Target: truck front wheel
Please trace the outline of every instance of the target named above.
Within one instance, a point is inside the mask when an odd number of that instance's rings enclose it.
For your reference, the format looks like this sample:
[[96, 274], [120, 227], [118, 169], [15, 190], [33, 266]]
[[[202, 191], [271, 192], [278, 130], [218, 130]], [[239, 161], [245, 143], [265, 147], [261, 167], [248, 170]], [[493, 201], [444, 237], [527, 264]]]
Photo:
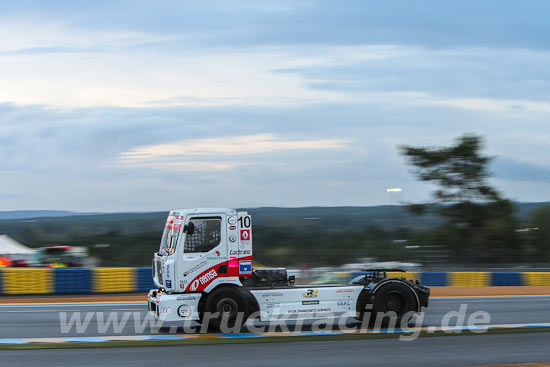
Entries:
[[203, 317], [204, 322], [209, 322], [208, 326], [210, 329], [218, 331], [223, 328], [240, 329], [245, 322], [249, 315], [249, 306], [245, 296], [239, 289], [231, 287], [224, 287], [213, 291], [208, 296], [205, 305], [205, 311], [210, 313], [209, 317]]

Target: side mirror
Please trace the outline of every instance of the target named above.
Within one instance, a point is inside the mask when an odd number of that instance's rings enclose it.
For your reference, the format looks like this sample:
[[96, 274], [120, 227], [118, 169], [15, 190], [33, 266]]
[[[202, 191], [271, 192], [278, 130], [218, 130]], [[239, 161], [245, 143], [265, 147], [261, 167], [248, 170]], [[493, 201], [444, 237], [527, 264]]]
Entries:
[[184, 232], [190, 235], [192, 235], [194, 232], [195, 227], [193, 222], [189, 222], [188, 224], [184, 226]]

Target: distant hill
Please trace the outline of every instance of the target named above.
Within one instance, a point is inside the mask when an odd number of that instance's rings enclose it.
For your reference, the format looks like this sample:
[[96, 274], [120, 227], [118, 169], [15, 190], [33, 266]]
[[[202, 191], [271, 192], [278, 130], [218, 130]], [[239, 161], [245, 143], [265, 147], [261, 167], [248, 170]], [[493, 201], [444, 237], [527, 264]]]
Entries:
[[[338, 221], [343, 217], [355, 217], [355, 219], [366, 219], [373, 220], [375, 224], [381, 224], [377, 222], [385, 222], [391, 217], [394, 221], [396, 216], [408, 217], [412, 215], [406, 211], [406, 207], [397, 205], [382, 205], [380, 206], [361, 206], [323, 207], [296, 207], [298, 208], [276, 207], [242, 208], [254, 214], [254, 222], [260, 221], [262, 225], [267, 221], [275, 225], [281, 225], [288, 224], [289, 220], [303, 219], [316, 220], [325, 220]], [[80, 216], [98, 216], [98, 219], [121, 215], [125, 217], [141, 217], [150, 215], [157, 216], [160, 212], [118, 212], [114, 213], [96, 212], [79, 212], [63, 210], [17, 210], [13, 211], [0, 211], [0, 220], [40, 219]], [[528, 219], [529, 213], [534, 209], [546, 205], [550, 205], [550, 202], [517, 202], [516, 204], [518, 219], [523, 220]], [[429, 219], [419, 220], [433, 225], [433, 221], [438, 219], [427, 215]], [[410, 221], [407, 218], [405, 222]]]
[[[410, 253], [401, 251], [392, 242], [396, 234], [415, 243], [421, 243], [433, 241], [430, 237], [422, 237], [422, 233], [428, 233], [442, 223], [443, 219], [434, 213], [421, 216], [410, 214], [405, 206], [347, 207], [310, 207], [294, 208], [264, 207], [247, 209], [251, 215], [254, 227], [255, 253], [259, 262], [270, 265], [295, 264], [307, 262], [330, 264], [354, 261], [357, 257], [374, 256], [383, 260], [409, 260]], [[0, 212], [5, 219], [0, 219], [0, 234], [6, 234], [29, 247], [38, 247], [53, 244], [75, 245], [88, 247], [91, 255], [100, 258], [103, 266], [150, 266], [151, 255], [157, 248], [168, 212], [132, 213], [81, 213], [66, 211], [44, 211]], [[550, 203], [516, 203], [517, 215], [523, 226], [534, 209]], [[109, 244], [109, 248], [98, 248], [96, 244]]]
[[88, 212], [78, 212], [58, 210], [17, 210], [15, 211], [0, 211], [0, 220], [9, 219], [24, 219], [46, 217], [63, 217], [77, 215], [94, 215], [100, 213]]
[[[147, 232], [162, 232], [167, 212], [133, 213], [83, 213], [67, 211], [33, 210], [35, 211], [20, 211], [0, 212], [0, 234], [4, 233], [27, 245], [36, 246], [46, 243], [57, 243], [85, 236], [91, 236], [108, 233], [124, 235]], [[347, 230], [354, 231], [375, 227], [386, 229], [407, 227], [417, 231], [437, 227], [443, 220], [435, 214], [429, 214], [421, 216], [411, 215], [404, 206], [387, 206], [355, 207], [312, 207], [292, 208], [266, 207], [246, 209], [252, 216], [254, 226], [278, 228], [288, 231], [303, 230], [316, 233]], [[528, 220], [531, 210], [550, 203], [516, 203], [519, 221]]]

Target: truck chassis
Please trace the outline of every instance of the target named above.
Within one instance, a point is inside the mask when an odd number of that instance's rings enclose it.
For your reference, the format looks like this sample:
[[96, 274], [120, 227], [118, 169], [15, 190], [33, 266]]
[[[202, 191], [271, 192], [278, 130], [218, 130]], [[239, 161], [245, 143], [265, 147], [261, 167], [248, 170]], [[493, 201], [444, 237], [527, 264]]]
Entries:
[[[379, 319], [383, 325], [394, 323], [400, 325], [407, 322], [415, 313], [420, 312], [422, 307], [427, 307], [430, 292], [429, 288], [401, 277], [386, 277], [386, 269], [366, 269], [365, 274], [355, 278], [350, 285], [329, 285], [317, 286], [305, 285], [293, 286], [288, 284], [288, 277], [284, 283], [272, 284], [268, 286], [256, 286], [244, 280], [242, 287], [232, 284], [220, 285], [208, 293], [196, 293], [174, 294], [166, 293], [161, 290], [150, 290], [148, 298], [149, 310], [156, 319], [169, 322], [186, 321], [208, 322], [211, 329], [218, 330], [224, 321], [228, 327], [234, 327], [236, 323], [244, 324], [251, 315], [258, 316], [260, 321], [276, 321], [282, 318], [289, 320], [309, 320], [345, 317], [353, 317], [363, 322], [374, 322], [378, 314], [383, 316]], [[281, 269], [263, 269], [264, 273], [276, 272], [280, 275]], [[391, 268], [392, 272], [401, 270]], [[205, 318], [206, 312], [210, 315]]]

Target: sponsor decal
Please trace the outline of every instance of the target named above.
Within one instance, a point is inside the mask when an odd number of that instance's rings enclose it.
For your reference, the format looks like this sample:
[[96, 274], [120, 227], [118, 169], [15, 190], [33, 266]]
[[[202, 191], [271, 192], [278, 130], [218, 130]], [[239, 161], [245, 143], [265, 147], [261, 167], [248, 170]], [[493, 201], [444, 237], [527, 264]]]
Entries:
[[279, 297], [283, 296], [283, 293], [266, 293], [262, 294], [262, 297]]
[[159, 291], [156, 296], [155, 300], [157, 304], [160, 303], [161, 298], [161, 294], [162, 295]]
[[348, 306], [352, 305], [352, 301], [348, 300], [346, 301], [339, 301], [337, 302], [337, 306]]
[[198, 289], [200, 284], [200, 286], [205, 285], [213, 279], [217, 277], [217, 274], [214, 268], [208, 272], [200, 277], [196, 279], [192, 282], [190, 287], [190, 291], [194, 291]]
[[354, 292], [354, 290], [352, 289], [339, 289], [335, 291], [337, 292], [335, 293], [347, 293]]
[[252, 261], [250, 260], [239, 261], [239, 274], [252, 274]]
[[237, 222], [237, 217], [235, 216], [230, 216], [232, 217], [228, 217], [228, 224], [233, 225], [235, 225]]
[[179, 289], [185, 289], [186, 285], [187, 287], [188, 281], [186, 280], [181, 280], [180, 283], [179, 287], [181, 288]]
[[230, 250], [230, 255], [235, 256], [249, 255], [251, 254], [251, 250]]
[[280, 309], [280, 305], [281, 306], [279, 303], [276, 303], [272, 304], [266, 304], [266, 309], [269, 310]]
[[319, 304], [319, 300], [309, 300], [305, 301], [302, 301], [302, 305], [314, 305]]
[[317, 298], [318, 294], [318, 290], [314, 289], [308, 289], [307, 291], [302, 293], [302, 296], [305, 298]]
[[236, 230], [236, 226], [232, 225], [233, 226], [229, 226], [229, 230]]
[[166, 287], [168, 288], [172, 288], [172, 285], [171, 280], [165, 280]]
[[167, 306], [164, 306], [159, 308], [159, 314], [169, 314], [171, 310], [171, 307]]
[[178, 301], [187, 300], [195, 300], [197, 296], [195, 295], [190, 295], [186, 296], [179, 296], [175, 299]]
[[193, 273], [201, 268], [208, 263], [206, 262], [208, 261], [203, 261], [198, 264], [194, 266], [190, 269], [188, 271], [184, 272], [184, 277], [188, 275]]
[[192, 315], [192, 310], [190, 306], [185, 304], [182, 305], [177, 308], [177, 312], [178, 316], [183, 317], [181, 318], [186, 318]]
[[250, 240], [250, 229], [241, 229], [240, 232], [240, 238], [241, 242], [246, 242]]
[[331, 308], [310, 308], [306, 309], [302, 309], [292, 310], [288, 310], [287, 314], [288, 313], [290, 314], [301, 313], [312, 313], [327, 312], [331, 312]]
[[182, 223], [183, 219], [183, 216], [173, 215], [169, 215], [166, 222], [165, 227], [166, 228], [172, 230], [179, 231], [181, 228]]
[[215, 253], [216, 256], [207, 257], [207, 260], [213, 261], [220, 260], [224, 260], [225, 258], [221, 256], [221, 255], [220, 251], [216, 250]]
[[166, 264], [166, 279], [170, 279], [170, 273], [171, 275], [170, 268], [170, 264]]

